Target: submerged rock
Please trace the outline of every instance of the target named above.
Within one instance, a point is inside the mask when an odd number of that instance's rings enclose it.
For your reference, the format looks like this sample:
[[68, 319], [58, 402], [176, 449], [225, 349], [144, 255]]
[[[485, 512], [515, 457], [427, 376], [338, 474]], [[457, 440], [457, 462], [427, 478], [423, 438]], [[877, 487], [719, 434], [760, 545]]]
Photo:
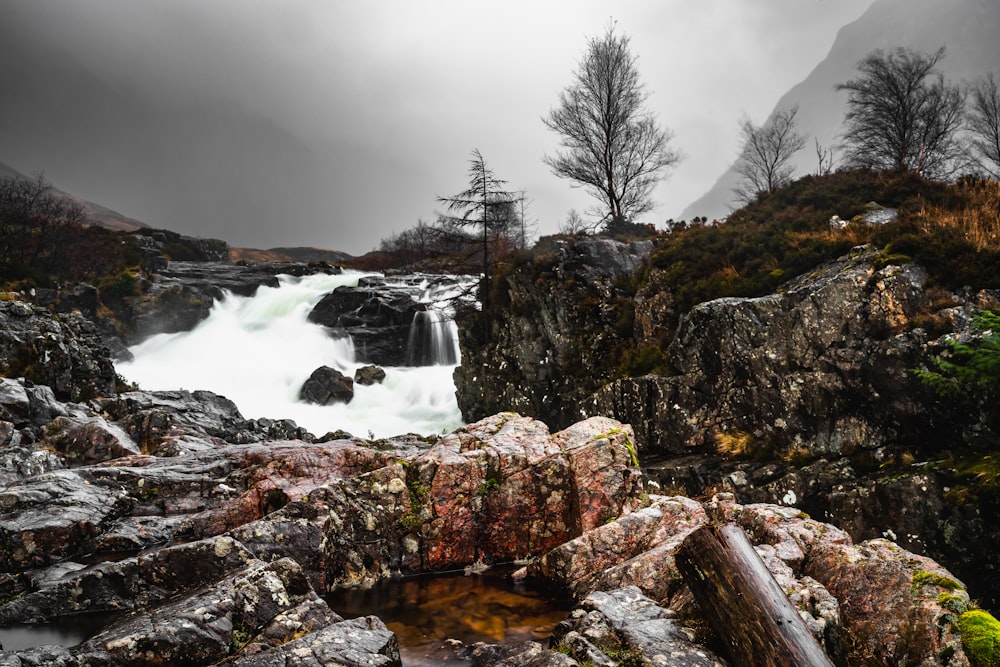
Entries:
[[375, 365], [367, 365], [359, 368], [355, 371], [354, 382], [361, 385], [370, 386], [376, 384], [380, 384], [385, 380], [386, 374], [385, 370]]

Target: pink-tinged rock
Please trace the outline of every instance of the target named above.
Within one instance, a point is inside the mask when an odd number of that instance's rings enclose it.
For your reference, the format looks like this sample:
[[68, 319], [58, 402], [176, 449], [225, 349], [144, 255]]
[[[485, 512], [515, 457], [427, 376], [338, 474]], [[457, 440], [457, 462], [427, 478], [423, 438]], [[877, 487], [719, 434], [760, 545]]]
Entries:
[[673, 564], [673, 553], [687, 534], [707, 522], [706, 513], [698, 502], [682, 497], [653, 496], [649, 506], [624, 515], [615, 521], [595, 528], [548, 552], [529, 569], [531, 576], [540, 577], [566, 587], [579, 599], [596, 590], [606, 590], [636, 584], [646, 595], [663, 602], [671, 591], [679, 586], [680, 576]]
[[55, 418], [46, 429], [47, 436], [45, 442], [66, 456], [68, 462], [76, 464], [86, 464], [104, 462], [140, 453], [139, 447], [127, 433], [118, 426], [110, 423], [100, 417], [91, 417], [84, 420], [61, 416]]
[[794, 570], [798, 571], [805, 560], [808, 559], [813, 549], [820, 545], [839, 544], [845, 545], [852, 543], [849, 535], [835, 526], [811, 519], [797, 508], [768, 504], [752, 504], [737, 507], [732, 514], [732, 520], [742, 527], [755, 545], [764, 544], [772, 546], [777, 557], [786, 563]]
[[442, 569], [467, 565], [478, 560], [508, 560], [540, 553], [633, 509], [640, 487], [639, 476], [626, 443], [630, 443], [630, 429], [614, 420], [594, 418], [551, 436], [543, 423], [511, 413], [502, 413], [465, 427], [445, 437], [411, 462], [409, 492], [427, 495], [414, 501], [431, 509], [421, 533], [427, 569]]
[[850, 639], [852, 659], [858, 664], [926, 665], [967, 665], [954, 614], [941, 605], [955, 595], [964, 597], [964, 587], [946, 570], [931, 559], [913, 554], [886, 540], [876, 539], [857, 545], [829, 542], [814, 545], [803, 571], [818, 581], [839, 601], [842, 621]]

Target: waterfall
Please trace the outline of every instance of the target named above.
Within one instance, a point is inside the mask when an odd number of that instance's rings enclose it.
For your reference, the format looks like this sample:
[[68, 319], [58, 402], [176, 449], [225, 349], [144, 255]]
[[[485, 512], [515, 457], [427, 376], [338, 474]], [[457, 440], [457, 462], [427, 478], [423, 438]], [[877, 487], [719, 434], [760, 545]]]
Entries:
[[455, 322], [444, 311], [436, 308], [431, 308], [415, 313], [410, 329], [407, 346], [407, 366], [457, 365], [460, 354], [457, 342], [457, 332]]
[[[137, 382], [143, 390], [207, 389], [233, 400], [245, 418], [292, 419], [317, 436], [341, 429], [358, 436], [386, 437], [406, 433], [433, 434], [462, 425], [452, 374], [458, 358], [454, 351], [446, 364], [417, 367], [386, 367], [386, 379], [380, 384], [356, 387], [351, 403], [322, 406], [303, 403], [297, 399], [302, 385], [316, 367], [328, 365], [351, 377], [362, 364], [355, 359], [353, 342], [349, 337], [333, 338], [327, 329], [307, 320], [308, 314], [323, 295], [342, 285], [356, 285], [363, 274], [347, 272], [336, 276], [280, 277], [279, 288], [261, 287], [253, 297], [229, 296], [215, 303], [207, 319], [189, 332], [156, 335], [131, 348], [133, 361], [116, 363], [116, 371], [127, 380]], [[448, 336], [454, 350], [454, 323], [444, 317], [440, 324], [428, 328], [431, 336], [436, 328], [440, 339]]]

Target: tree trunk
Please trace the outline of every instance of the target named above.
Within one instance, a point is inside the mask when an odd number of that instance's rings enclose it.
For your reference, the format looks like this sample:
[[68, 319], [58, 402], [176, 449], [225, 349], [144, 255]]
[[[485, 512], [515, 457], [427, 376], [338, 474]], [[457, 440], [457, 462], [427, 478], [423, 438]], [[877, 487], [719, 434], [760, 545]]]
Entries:
[[704, 526], [691, 533], [682, 543], [675, 556], [677, 566], [708, 622], [727, 647], [733, 664], [757, 667], [833, 667], [832, 662], [812, 635], [784, 592], [768, 570], [739, 526], [729, 524], [721, 526]]

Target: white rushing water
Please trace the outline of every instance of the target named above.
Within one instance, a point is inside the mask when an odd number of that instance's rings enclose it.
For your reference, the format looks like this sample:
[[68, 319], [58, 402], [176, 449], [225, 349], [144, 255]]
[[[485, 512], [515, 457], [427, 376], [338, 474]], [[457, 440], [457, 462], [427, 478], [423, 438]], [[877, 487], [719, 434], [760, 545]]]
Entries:
[[[231, 296], [216, 302], [208, 318], [190, 332], [156, 335], [131, 348], [134, 361], [116, 363], [117, 373], [146, 390], [206, 389], [233, 400], [245, 418], [291, 419], [317, 436], [340, 429], [361, 437], [385, 437], [413, 432], [428, 435], [452, 430], [462, 424], [452, 374], [458, 362], [454, 331], [447, 332], [453, 349], [440, 351], [450, 363], [415, 367], [387, 367], [384, 383], [370, 386], [355, 384], [355, 395], [351, 403], [322, 406], [303, 403], [297, 400], [303, 383], [318, 366], [327, 365], [352, 378], [356, 369], [365, 364], [355, 361], [353, 346], [349, 338], [334, 339], [323, 326], [307, 321], [308, 314], [323, 295], [342, 285], [356, 285], [363, 273], [347, 272], [341, 275], [316, 275], [299, 278], [281, 276], [279, 288], [260, 287], [254, 297]], [[433, 335], [433, 327], [455, 327], [451, 320], [444, 321], [436, 314], [425, 317], [435, 322], [426, 335]]]

